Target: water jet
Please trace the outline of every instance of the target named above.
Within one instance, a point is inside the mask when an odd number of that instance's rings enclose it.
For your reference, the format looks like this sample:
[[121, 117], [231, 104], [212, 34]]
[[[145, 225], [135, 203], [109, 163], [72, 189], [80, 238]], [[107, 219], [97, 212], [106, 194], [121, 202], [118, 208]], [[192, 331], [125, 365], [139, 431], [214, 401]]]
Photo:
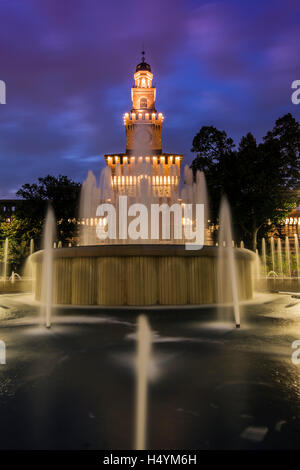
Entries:
[[39, 287], [40, 291], [41, 311], [42, 318], [44, 319], [46, 328], [51, 328], [51, 320], [53, 300], [53, 244], [55, 233], [56, 223], [54, 213], [51, 207], [49, 205], [47, 212], [44, 228], [43, 239], [43, 249], [42, 253], [40, 279]]

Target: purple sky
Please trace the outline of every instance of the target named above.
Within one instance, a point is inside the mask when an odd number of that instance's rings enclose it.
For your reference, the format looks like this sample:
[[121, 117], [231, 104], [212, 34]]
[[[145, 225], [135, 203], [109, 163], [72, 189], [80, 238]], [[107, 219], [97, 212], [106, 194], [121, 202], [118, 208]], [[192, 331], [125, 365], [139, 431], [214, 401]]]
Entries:
[[103, 154], [125, 151], [125, 138], [122, 115], [131, 108], [130, 90], [136, 65], [140, 60], [143, 42], [146, 52], [146, 59], [151, 65], [157, 89], [157, 109], [165, 114], [163, 134], [163, 151], [185, 153], [185, 162], [190, 163], [193, 156], [190, 151], [193, 137], [202, 125], [213, 125], [227, 132], [238, 143], [241, 136], [251, 130], [259, 140], [272, 127], [276, 118], [289, 111], [300, 121], [300, 107], [291, 103], [291, 82], [300, 78], [300, 4], [298, 0], [235, 0], [213, 1], [189, 0], [153, 0], [149, 2], [132, 0], [0, 0], [0, 78], [7, 84], [7, 105], [0, 105], [0, 197], [14, 197], [15, 192], [24, 182], [34, 182], [38, 176], [65, 174], [81, 182], [90, 168], [98, 175], [104, 163]]

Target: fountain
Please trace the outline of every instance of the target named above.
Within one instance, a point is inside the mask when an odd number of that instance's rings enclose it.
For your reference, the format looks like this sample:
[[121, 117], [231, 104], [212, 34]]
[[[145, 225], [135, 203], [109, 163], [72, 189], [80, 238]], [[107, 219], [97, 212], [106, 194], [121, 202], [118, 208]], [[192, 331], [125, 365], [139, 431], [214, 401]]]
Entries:
[[6, 363], [6, 345], [4, 341], [2, 340], [0, 340], [0, 365], [5, 365]]
[[277, 249], [278, 267], [279, 273], [282, 278], [283, 276], [283, 268], [282, 255], [281, 240], [282, 239], [278, 238], [277, 243]]
[[[54, 249], [52, 251], [55, 272], [53, 294], [53, 301], [58, 304], [89, 305], [193, 305], [217, 303], [218, 299], [218, 283], [217, 260], [220, 247], [210, 246], [205, 246], [200, 250], [186, 250], [184, 245], [176, 244], [112, 244], [93, 246], [80, 246], [68, 248]], [[249, 250], [235, 248], [231, 246], [230, 251], [235, 253], [235, 261], [238, 266], [240, 294], [240, 300], [246, 300], [252, 298], [253, 287], [252, 278], [252, 263], [254, 256]], [[36, 265], [35, 288], [35, 298], [40, 300], [40, 275], [43, 255], [42, 251], [33, 253], [32, 260]]]
[[196, 199], [196, 203], [203, 204], [204, 206], [205, 233], [204, 240], [204, 244], [207, 245], [211, 244], [212, 240], [210, 235], [208, 226], [209, 218], [209, 200], [207, 187], [206, 180], [204, 172], [197, 171], [196, 176], [196, 191], [198, 191], [198, 196]]
[[[167, 226], [160, 223], [158, 230], [160, 236], [156, 239], [150, 238], [135, 240], [130, 239], [126, 233], [115, 240], [98, 240], [97, 229], [102, 217], [91, 217], [92, 212], [100, 202], [107, 201], [115, 202], [117, 225], [124, 214], [120, 209], [118, 195], [108, 183], [114, 179], [109, 166], [102, 170], [99, 188], [91, 171], [82, 187], [80, 202], [80, 246], [54, 249], [53, 254], [56, 276], [54, 280], [54, 302], [61, 304], [88, 305], [176, 305], [217, 303], [218, 299], [218, 281], [217, 269], [218, 247], [213, 246], [207, 228], [208, 212], [208, 199], [204, 174], [198, 172], [194, 180], [191, 168], [185, 166], [185, 181], [179, 199], [182, 205], [189, 204], [204, 204], [205, 228], [204, 240], [206, 244], [201, 250], [197, 245], [187, 250], [185, 244], [185, 229], [181, 239], [174, 239], [174, 224], [171, 219]], [[170, 204], [178, 198], [177, 189], [171, 190], [167, 186], [168, 196], [164, 198], [153, 184], [153, 178], [141, 178], [151, 174], [151, 165], [146, 161], [140, 164], [133, 163], [130, 169], [125, 167], [124, 188], [118, 188], [122, 195], [128, 195], [128, 204], [143, 202], [148, 207], [154, 203], [158, 204], [166, 201]], [[240, 300], [252, 298], [253, 287], [251, 266], [254, 256], [250, 250], [235, 248], [235, 262], [238, 266], [240, 282]], [[32, 261], [39, 265], [42, 261], [42, 252], [37, 252], [32, 255]], [[182, 230], [187, 223], [192, 231], [195, 220], [182, 218]], [[35, 296], [40, 299], [39, 275], [36, 275]], [[131, 186], [126, 187], [126, 178], [136, 180], [135, 194]], [[170, 239], [164, 239], [164, 233], [170, 231]], [[171, 164], [171, 172], [176, 173]], [[116, 165], [116, 174], [120, 171]], [[93, 198], [88, 204], [88, 197]]]
[[[126, 132], [126, 149], [125, 153], [104, 155], [106, 165], [98, 179], [91, 170], [82, 184], [78, 225], [79, 229], [79, 246], [52, 249], [54, 267], [53, 286], [53, 302], [57, 304], [88, 305], [188, 305], [215, 304], [218, 300], [218, 282], [217, 263], [219, 248], [213, 245], [208, 225], [209, 211], [205, 176], [203, 172], [194, 172], [185, 164], [183, 183], [180, 187], [181, 163], [184, 155], [163, 152], [161, 137], [164, 115], [155, 111], [155, 88], [151, 87], [152, 75], [150, 65], [143, 63], [139, 64], [134, 76], [135, 86], [131, 91], [132, 111], [123, 115]], [[256, 256], [249, 250], [231, 247], [225, 250], [232, 275], [237, 268], [239, 281], [233, 280], [235, 313], [239, 316], [235, 290], [239, 289], [239, 300], [251, 299], [253, 293], [252, 264]], [[43, 255], [42, 251], [32, 254], [32, 261], [36, 265], [35, 298], [40, 299], [40, 277]], [[141, 226], [138, 214], [143, 203], [146, 215], [148, 234], [141, 233], [137, 228]], [[108, 238], [108, 226], [113, 219], [112, 230], [117, 236]], [[148, 97], [140, 108], [141, 93], [146, 90]], [[158, 216], [152, 218], [152, 207], [157, 209]], [[204, 230], [197, 225], [200, 217]], [[169, 220], [162, 216], [164, 212], [168, 212]]]
[[295, 252], [296, 262], [297, 274], [298, 279], [299, 277], [300, 272], [299, 269], [299, 245], [298, 236], [295, 232], [294, 236], [295, 240]]
[[[208, 229], [209, 207], [206, 183], [204, 173], [198, 171], [194, 179], [192, 170], [186, 164], [184, 170], [184, 184], [179, 198], [179, 191], [175, 184], [171, 185], [172, 179], [178, 179], [178, 172], [176, 164], [171, 164], [169, 169], [170, 175], [166, 181], [171, 183], [166, 183], [167, 188], [157, 188], [156, 179], [162, 177], [153, 175], [152, 162], [146, 161], [124, 165], [122, 177], [121, 168], [117, 163], [113, 174], [109, 167], [104, 168], [100, 174], [99, 185], [93, 172], [89, 171], [87, 177], [82, 186], [80, 198], [80, 246], [110, 244], [164, 244], [182, 244], [187, 240], [184, 236], [179, 240], [174, 237], [173, 225], [163, 225], [164, 218], [159, 228], [159, 239], [148, 236], [145, 240], [141, 237], [134, 240], [128, 236], [128, 229], [114, 240], [109, 239], [101, 240], [97, 237], [95, 226], [103, 221], [95, 216], [100, 203], [113, 203], [115, 208], [117, 225], [115, 230], [119, 235], [119, 226], [124, 212], [118, 195], [127, 196], [127, 203], [128, 207], [133, 204], [143, 204], [147, 207], [148, 211], [152, 204], [166, 204], [170, 206], [175, 203], [180, 201], [182, 205], [189, 204], [203, 204], [204, 208], [205, 234], [204, 241], [206, 245], [211, 243], [210, 234]], [[194, 213], [191, 220], [183, 220], [182, 228], [186, 225], [195, 226]], [[149, 216], [149, 231], [151, 235], [155, 231], [151, 229], [152, 220]], [[163, 167], [160, 163], [158, 173], [163, 175]], [[115, 181], [113, 191], [111, 185], [111, 181]], [[132, 218], [128, 219], [128, 228]], [[164, 236], [170, 231], [170, 237]]]
[[267, 277], [267, 268], [266, 251], [266, 245], [265, 238], [262, 238], [262, 254], [263, 272], [265, 277]]
[[41, 290], [40, 294], [41, 304], [41, 315], [45, 320], [45, 324], [47, 328], [51, 328], [51, 317], [53, 298], [53, 242], [55, 234], [56, 223], [54, 213], [51, 207], [49, 205], [47, 212], [46, 219], [44, 227], [43, 242], [42, 262], [41, 285], [40, 283]]
[[260, 280], [261, 276], [261, 263], [259, 254], [258, 249], [256, 249], [256, 253], [255, 266], [254, 264], [255, 270], [255, 278], [257, 282]]
[[9, 278], [9, 282], [10, 280], [11, 284], [14, 284], [16, 280], [20, 280], [19, 281], [22, 279], [20, 275], [17, 273], [13, 271], [12, 272], [10, 277]]
[[290, 254], [290, 249], [289, 240], [288, 236], [286, 236], [285, 241], [285, 253], [286, 271], [287, 277], [291, 278], [291, 271]]
[[218, 303], [222, 305], [230, 299], [233, 305], [235, 324], [238, 329], [240, 326], [240, 314], [238, 290], [237, 267], [235, 257], [235, 251], [232, 242], [232, 232], [231, 225], [232, 227], [230, 208], [227, 199], [223, 196], [221, 203], [220, 214], [219, 219], [220, 223], [219, 236], [218, 271]]
[[30, 257], [34, 252], [34, 239], [31, 239], [30, 242]]
[[[96, 213], [96, 209], [100, 202], [100, 188], [97, 187], [96, 177], [92, 171], [89, 171], [86, 179], [82, 185], [80, 197], [80, 204], [79, 217], [81, 221], [80, 232], [80, 236], [81, 244], [85, 246], [90, 245], [95, 243], [95, 235], [94, 231], [89, 230], [89, 225], [90, 220], [94, 218]], [[105, 168], [101, 175], [101, 182], [104, 187], [106, 183], [105, 174]]]
[[271, 252], [272, 269], [273, 272], [275, 272], [275, 253], [274, 240], [273, 235], [270, 240]]
[[[29, 251], [29, 255], [26, 260], [23, 269], [22, 274], [22, 278], [30, 282], [32, 282], [34, 277], [33, 269], [32, 258], [31, 257], [34, 252], [34, 240], [32, 239], [30, 240]], [[32, 290], [32, 285], [31, 288], [30, 290]]]
[[[288, 292], [299, 292], [299, 276], [300, 272], [299, 259], [299, 251], [298, 236], [295, 232], [294, 237], [294, 249], [291, 247], [289, 237], [286, 235], [284, 242], [284, 247], [282, 247], [282, 240], [278, 237], [275, 252], [275, 244], [273, 240], [274, 249], [275, 269], [269, 272], [267, 278], [268, 279], [267, 286], [268, 289], [273, 291]], [[262, 256], [265, 254], [262, 251]]]
[[138, 319], [137, 336], [137, 352], [136, 375], [136, 415], [135, 438], [135, 450], [146, 450], [147, 411], [147, 399], [148, 379], [151, 350], [152, 334], [146, 315], [139, 315]]
[[8, 264], [9, 246], [9, 242], [8, 238], [6, 238], [4, 244], [4, 252], [3, 263], [3, 267], [2, 276], [4, 281], [8, 280], [7, 279]]

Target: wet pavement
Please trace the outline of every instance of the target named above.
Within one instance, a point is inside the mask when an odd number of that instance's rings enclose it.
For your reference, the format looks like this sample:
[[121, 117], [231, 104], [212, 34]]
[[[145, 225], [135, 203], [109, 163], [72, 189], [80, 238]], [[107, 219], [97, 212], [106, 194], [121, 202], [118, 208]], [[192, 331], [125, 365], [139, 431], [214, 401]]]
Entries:
[[152, 331], [152, 348], [149, 363], [147, 443], [150, 449], [300, 449], [300, 366], [292, 363], [292, 343], [300, 338], [300, 301], [284, 295], [261, 295], [257, 302], [242, 306], [240, 331], [234, 327], [231, 309], [198, 308], [154, 310], [148, 309], [58, 309], [54, 315], [52, 328], [48, 331], [41, 323], [37, 307], [32, 305], [29, 296], [13, 295], [0, 295], [0, 339], [6, 343], [6, 365], [0, 365], [0, 449], [134, 449], [136, 380], [137, 316], [145, 314]]

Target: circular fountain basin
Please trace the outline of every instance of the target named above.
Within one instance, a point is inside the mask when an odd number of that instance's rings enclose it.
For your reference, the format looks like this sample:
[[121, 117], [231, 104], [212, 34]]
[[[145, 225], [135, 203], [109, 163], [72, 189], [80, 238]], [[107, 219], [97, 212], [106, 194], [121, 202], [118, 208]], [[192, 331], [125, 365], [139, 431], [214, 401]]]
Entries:
[[[218, 286], [218, 247], [205, 246], [200, 250], [186, 250], [184, 245], [141, 245], [103, 245], [53, 249], [53, 300], [55, 304], [120, 306], [129, 305], [185, 305], [212, 304], [217, 302]], [[239, 297], [242, 300], [252, 299], [253, 289], [252, 263], [256, 256], [249, 250], [236, 248], [235, 253], [237, 270]], [[41, 286], [43, 251], [38, 251], [32, 255], [35, 274], [35, 298], [39, 301], [41, 294]], [[223, 279], [223, 283], [230, 282], [229, 278]]]

